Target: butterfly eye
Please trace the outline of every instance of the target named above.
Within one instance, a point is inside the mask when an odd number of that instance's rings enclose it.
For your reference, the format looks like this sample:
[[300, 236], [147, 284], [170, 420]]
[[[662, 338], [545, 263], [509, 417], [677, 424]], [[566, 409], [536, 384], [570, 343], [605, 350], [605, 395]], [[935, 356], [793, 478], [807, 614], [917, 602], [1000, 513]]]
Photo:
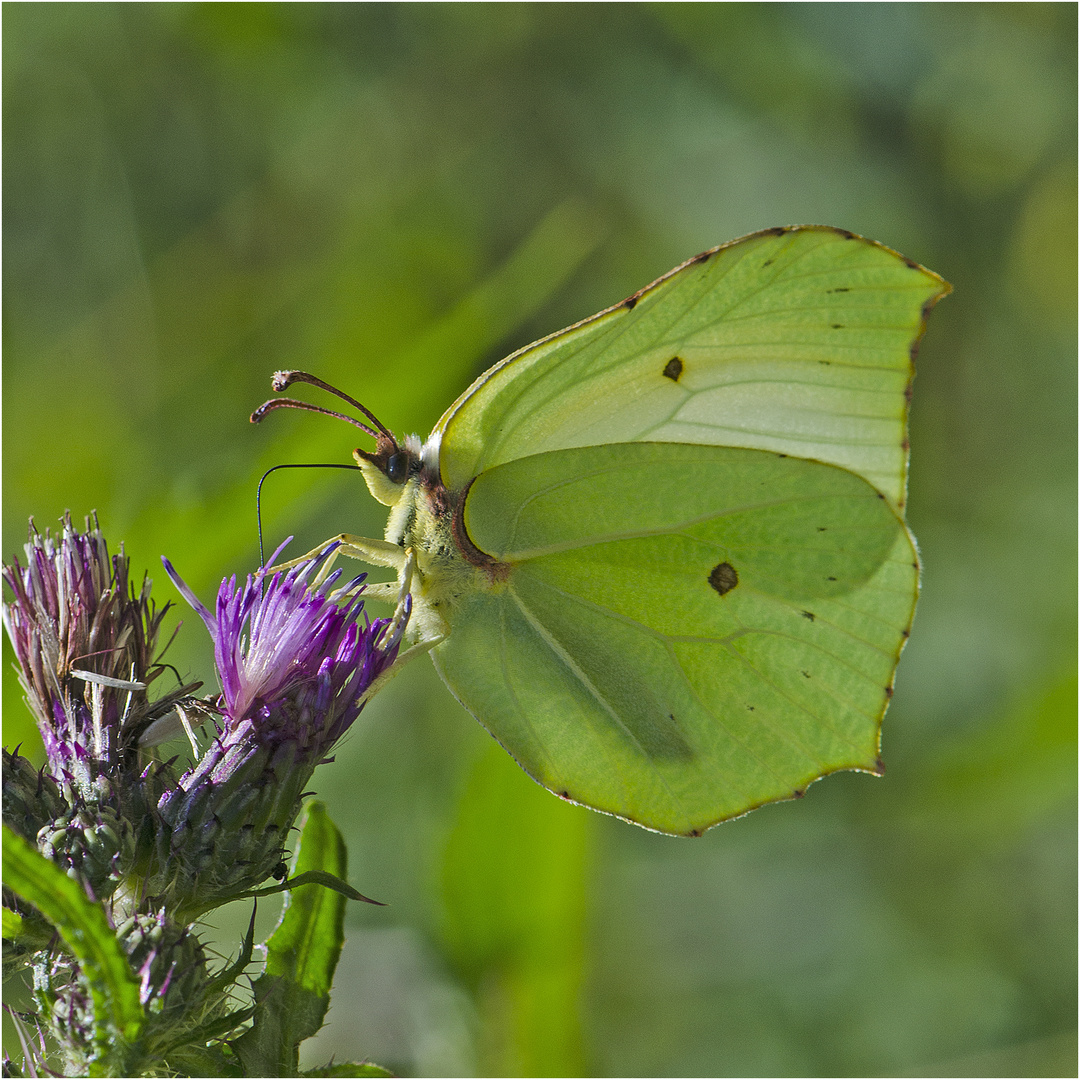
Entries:
[[399, 484], [404, 482], [408, 474], [408, 454], [401, 452], [397, 452], [389, 457], [386, 468], [386, 475], [391, 482]]

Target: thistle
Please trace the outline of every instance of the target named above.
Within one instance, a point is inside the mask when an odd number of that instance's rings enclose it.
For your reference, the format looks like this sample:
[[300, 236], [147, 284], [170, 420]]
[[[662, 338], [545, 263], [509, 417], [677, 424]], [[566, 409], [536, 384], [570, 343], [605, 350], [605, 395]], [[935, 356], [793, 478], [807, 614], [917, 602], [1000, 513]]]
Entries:
[[130, 561], [122, 552], [112, 557], [95, 518], [79, 533], [65, 514], [59, 537], [39, 533], [31, 522], [24, 567], [17, 558], [1, 572], [15, 598], [3, 606], [4, 623], [18, 659], [20, 681], [43, 741], [49, 764], [34, 785], [21, 758], [4, 755], [5, 822], [37, 843], [40, 850], [99, 898], [109, 897], [137, 862], [136, 830], [145, 815], [138, 779], [137, 734], [163, 711], [167, 712], [200, 684], [189, 684], [151, 703], [147, 688], [167, 669], [155, 660], [158, 633], [168, 606], [157, 611], [150, 597], [150, 582], [145, 577], [137, 589], [130, 577]]
[[215, 706], [221, 711], [214, 738], [200, 760], [158, 802], [157, 811], [166, 828], [158, 830], [158, 867], [170, 877], [154, 886], [172, 890], [184, 905], [201, 911], [265, 880], [281, 862], [287, 833], [299, 811], [303, 791], [314, 770], [358, 716], [374, 683], [395, 663], [408, 613], [408, 597], [402, 599], [396, 619], [368, 621], [363, 617], [363, 574], [338, 588], [341, 570], [320, 577], [333, 550], [265, 580], [262, 572], [238, 587], [235, 577], [222, 582], [213, 614], [202, 604], [165, 559], [167, 573], [210, 630], [222, 692]]
[[[64, 933], [42, 892], [31, 903], [5, 889], [5, 902], [25, 928], [4, 957], [32, 970], [39, 1028], [51, 1034], [67, 1074], [131, 1075], [147, 1070], [237, 1071], [236, 1057], [223, 1040], [257, 1014], [258, 1006], [230, 1014], [235, 985], [252, 955], [249, 940], [235, 966], [213, 975], [192, 924], [199, 915], [280, 874], [288, 834], [299, 812], [306, 783], [394, 665], [411, 606], [404, 594], [393, 619], [369, 621], [363, 612], [363, 574], [341, 586], [341, 572], [326, 573], [333, 550], [284, 572], [223, 581], [212, 614], [165, 561], [166, 570], [211, 631], [221, 694], [205, 700], [191, 697], [198, 683], [185, 684], [151, 701], [147, 687], [167, 669], [154, 652], [163, 614], [150, 601], [150, 581], [132, 587], [125, 555], [110, 556], [96, 521], [79, 534], [66, 516], [58, 540], [31, 529], [24, 568], [17, 559], [2, 572], [15, 598], [4, 604], [4, 620], [19, 662], [21, 683], [45, 744], [48, 764], [40, 771], [16, 752], [3, 751], [3, 822], [81, 886], [130, 967], [142, 1016], [134, 1042], [103, 1029], [97, 996], [102, 988], [80, 967], [78, 948], [63, 949], [34, 904]], [[195, 764], [179, 777], [148, 748], [183, 726], [197, 751]], [[190, 725], [192, 714], [213, 725], [213, 738], [201, 753]]]

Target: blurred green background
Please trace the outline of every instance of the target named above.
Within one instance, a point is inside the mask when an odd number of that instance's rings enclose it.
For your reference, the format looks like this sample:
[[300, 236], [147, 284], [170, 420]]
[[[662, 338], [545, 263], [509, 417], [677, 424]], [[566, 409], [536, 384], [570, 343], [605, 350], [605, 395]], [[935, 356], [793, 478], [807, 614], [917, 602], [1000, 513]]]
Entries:
[[[1076, 6], [1071, 4], [572, 4], [5, 4], [4, 8], [4, 556], [20, 553], [29, 514], [42, 526], [96, 509], [107, 536], [152, 573], [161, 599], [178, 599], [157, 561], [165, 553], [205, 599], [223, 575], [257, 565], [253, 494], [260, 472], [278, 462], [347, 461], [357, 433], [318, 417], [278, 414], [258, 429], [246, 423], [276, 368], [304, 367], [356, 394], [394, 430], [426, 433], [455, 395], [500, 355], [620, 299], [697, 251], [759, 228], [799, 222], [833, 223], [882, 241], [944, 275], [956, 290], [934, 313], [920, 355], [913, 407], [910, 519], [925, 558], [923, 597], [884, 732], [885, 779], [847, 773], [692, 841], [665, 838], [557, 801], [534, 785], [453, 701], [425, 660], [405, 672], [367, 711], [316, 785], [349, 839], [352, 883], [389, 907], [353, 906], [327, 1029], [304, 1047], [307, 1064], [367, 1056], [405, 1075], [1076, 1075], [1076, 471]], [[270, 545], [295, 532], [297, 553], [342, 530], [380, 536], [385, 514], [352, 473], [292, 471], [267, 481], [265, 518]], [[212, 684], [209, 644], [198, 620], [177, 609], [188, 623], [168, 658]], [[32, 742], [5, 641], [5, 743]], [[221, 949], [233, 948], [247, 913], [221, 919]]]

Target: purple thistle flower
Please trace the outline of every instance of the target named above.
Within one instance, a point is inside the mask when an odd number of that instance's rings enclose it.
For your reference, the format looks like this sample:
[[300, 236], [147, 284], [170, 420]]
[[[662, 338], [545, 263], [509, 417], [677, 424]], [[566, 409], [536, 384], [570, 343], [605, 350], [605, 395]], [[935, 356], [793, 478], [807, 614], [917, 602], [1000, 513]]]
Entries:
[[336, 544], [320, 556], [272, 577], [263, 592], [261, 572], [238, 589], [235, 576], [221, 582], [214, 613], [209, 612], [164, 558], [163, 563], [174, 584], [202, 618], [214, 643], [215, 661], [222, 688], [222, 707], [231, 727], [256, 714], [265, 717], [272, 706], [289, 699], [311, 739], [327, 748], [353, 723], [360, 711], [359, 697], [397, 656], [403, 625], [390, 637], [387, 633], [391, 620], [359, 621], [364, 612], [361, 586], [367, 575], [361, 574], [340, 589], [334, 588], [343, 573], [337, 569], [319, 585], [307, 585], [334, 551]]
[[155, 881], [154, 889], [188, 891], [184, 904], [198, 910], [265, 880], [279, 862], [286, 834], [300, 808], [300, 798], [311, 773], [362, 710], [364, 693], [396, 660], [408, 612], [407, 598], [399, 619], [367, 621], [363, 607], [361, 574], [339, 589], [340, 569], [319, 583], [318, 575], [335, 548], [273, 577], [264, 585], [261, 571], [238, 588], [235, 577], [222, 581], [213, 614], [202, 604], [165, 559], [165, 568], [182, 594], [202, 618], [212, 637], [221, 689], [222, 728], [197, 764], [158, 800], [158, 810], [171, 831], [159, 835], [159, 868], [166, 878]]

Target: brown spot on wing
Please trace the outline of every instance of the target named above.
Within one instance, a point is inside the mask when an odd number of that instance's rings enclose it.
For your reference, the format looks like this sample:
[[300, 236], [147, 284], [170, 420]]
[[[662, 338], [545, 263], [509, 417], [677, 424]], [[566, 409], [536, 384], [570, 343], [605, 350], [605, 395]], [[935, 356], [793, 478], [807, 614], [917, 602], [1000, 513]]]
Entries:
[[713, 568], [708, 577], [708, 583], [721, 597], [738, 585], [738, 576], [734, 567], [729, 562], [722, 562]]

